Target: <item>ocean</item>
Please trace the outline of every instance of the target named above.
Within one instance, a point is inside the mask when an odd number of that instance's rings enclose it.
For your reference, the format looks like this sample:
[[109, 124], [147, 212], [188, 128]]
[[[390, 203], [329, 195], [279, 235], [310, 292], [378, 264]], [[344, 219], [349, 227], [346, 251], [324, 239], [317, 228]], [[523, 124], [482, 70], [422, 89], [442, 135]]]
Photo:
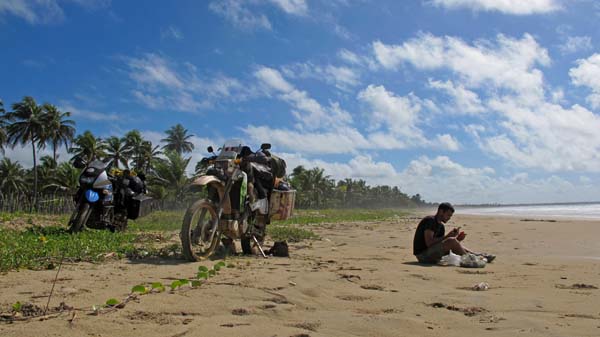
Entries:
[[600, 219], [600, 203], [584, 203], [580, 204], [558, 204], [536, 205], [522, 205], [479, 207], [471, 207], [467, 206], [457, 207], [457, 214], [490, 215], [515, 216], [531, 218], [538, 218], [542, 217], [546, 218], [559, 217], [573, 218], [592, 219]]

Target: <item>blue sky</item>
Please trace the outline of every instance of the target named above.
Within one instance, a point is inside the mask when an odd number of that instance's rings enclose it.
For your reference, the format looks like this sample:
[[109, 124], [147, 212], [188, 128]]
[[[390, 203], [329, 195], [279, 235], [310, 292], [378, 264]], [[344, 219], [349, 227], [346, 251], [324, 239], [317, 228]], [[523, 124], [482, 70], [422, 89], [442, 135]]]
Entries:
[[[274, 151], [286, 159], [289, 166], [323, 167], [333, 178], [365, 179], [370, 184], [396, 185], [409, 194], [420, 193], [426, 200], [476, 203], [551, 202], [600, 200], [600, 72], [600, 4], [592, 0], [414, 0], [410, 1], [326, 0], [118, 1], [103, 0], [0, 0], [0, 97], [8, 107], [26, 95], [58, 105], [63, 111], [71, 111], [80, 133], [88, 129], [102, 137], [121, 135], [135, 127], [157, 145], [167, 128], [181, 122], [195, 137], [194, 161], [201, 159], [207, 145], [218, 145], [228, 138], [240, 138], [255, 148], [262, 142], [272, 142]], [[5, 155], [31, 166], [30, 149], [14, 148]]]

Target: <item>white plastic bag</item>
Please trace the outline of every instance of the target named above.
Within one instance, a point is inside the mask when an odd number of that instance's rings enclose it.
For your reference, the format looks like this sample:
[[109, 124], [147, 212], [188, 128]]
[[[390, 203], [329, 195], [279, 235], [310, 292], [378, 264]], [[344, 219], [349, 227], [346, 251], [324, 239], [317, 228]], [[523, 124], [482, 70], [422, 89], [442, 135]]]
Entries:
[[457, 255], [450, 251], [448, 255], [443, 256], [440, 261], [440, 264], [451, 266], [460, 266], [461, 264], [461, 256]]
[[482, 268], [486, 266], [487, 261], [484, 257], [470, 253], [466, 253], [460, 257], [460, 261], [459, 265], [462, 267], [471, 268]]

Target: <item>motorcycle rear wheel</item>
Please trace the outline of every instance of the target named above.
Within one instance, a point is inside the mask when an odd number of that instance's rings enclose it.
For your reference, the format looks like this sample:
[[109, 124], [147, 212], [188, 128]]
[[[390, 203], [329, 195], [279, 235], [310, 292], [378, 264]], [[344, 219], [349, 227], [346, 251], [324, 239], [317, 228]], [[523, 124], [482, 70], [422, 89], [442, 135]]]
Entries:
[[90, 205], [88, 203], [84, 203], [81, 207], [74, 211], [69, 223], [69, 227], [68, 231], [71, 233], [74, 233], [82, 231], [91, 213]]
[[[193, 262], [198, 261], [211, 255], [218, 245], [221, 233], [218, 228], [218, 221], [216, 208], [212, 202], [207, 199], [202, 199], [197, 201], [188, 208], [185, 214], [180, 235], [182, 246], [182, 251], [186, 260]], [[216, 231], [211, 240], [211, 233], [212, 229]]]

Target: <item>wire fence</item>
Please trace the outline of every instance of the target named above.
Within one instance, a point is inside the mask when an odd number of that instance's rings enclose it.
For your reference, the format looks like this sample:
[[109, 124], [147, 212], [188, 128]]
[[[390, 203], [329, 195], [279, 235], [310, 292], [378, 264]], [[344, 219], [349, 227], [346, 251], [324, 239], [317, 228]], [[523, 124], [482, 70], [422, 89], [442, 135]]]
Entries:
[[[18, 212], [29, 213], [59, 215], [72, 213], [76, 206], [72, 196], [63, 194], [42, 194], [38, 196], [37, 200], [33, 200], [32, 196], [21, 194], [13, 194], [9, 195], [0, 195], [0, 213], [14, 213]], [[168, 200], [158, 200], [154, 199], [150, 208], [153, 210], [178, 210], [185, 209], [188, 205], [184, 202]]]

